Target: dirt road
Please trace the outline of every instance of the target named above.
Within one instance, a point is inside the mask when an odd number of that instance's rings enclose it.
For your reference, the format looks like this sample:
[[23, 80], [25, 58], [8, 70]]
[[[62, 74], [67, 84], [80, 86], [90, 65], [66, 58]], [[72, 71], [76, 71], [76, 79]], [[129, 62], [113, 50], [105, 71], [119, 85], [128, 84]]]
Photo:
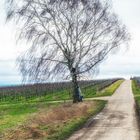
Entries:
[[86, 126], [82, 129], [78, 131], [67, 140], [139, 140], [139, 132], [135, 110], [135, 105], [131, 87], [131, 81], [129, 80], [126, 81], [125, 80], [122, 84], [113, 95], [109, 100], [107, 105], [102, 112], [92, 119], [92, 122], [89, 127], [88, 125], [86, 128]]

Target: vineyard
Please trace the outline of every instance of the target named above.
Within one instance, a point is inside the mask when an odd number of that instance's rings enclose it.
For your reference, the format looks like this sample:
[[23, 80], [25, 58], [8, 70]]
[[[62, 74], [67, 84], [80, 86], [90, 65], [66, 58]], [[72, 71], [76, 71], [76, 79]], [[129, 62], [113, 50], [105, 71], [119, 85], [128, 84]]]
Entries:
[[[50, 83], [38, 84], [28, 85], [14, 86], [4, 87], [0, 87], [0, 101], [17, 101], [33, 99], [35, 101], [40, 101], [43, 96], [43, 100], [49, 100], [47, 101], [56, 100], [67, 100], [72, 98], [72, 86], [71, 82], [60, 82], [58, 83]], [[107, 80], [99, 80], [83, 81], [79, 81], [79, 84], [80, 86], [84, 97], [91, 97], [91, 92], [92, 94], [92, 95], [96, 95], [96, 93], [100, 91], [106, 87], [119, 80], [120, 79], [109, 79]]]

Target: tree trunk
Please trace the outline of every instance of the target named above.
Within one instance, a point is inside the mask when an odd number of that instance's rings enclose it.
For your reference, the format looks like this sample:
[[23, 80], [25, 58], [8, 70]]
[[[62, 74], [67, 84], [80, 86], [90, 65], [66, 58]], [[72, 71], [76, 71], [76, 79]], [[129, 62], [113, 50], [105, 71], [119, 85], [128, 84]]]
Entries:
[[78, 87], [77, 75], [74, 73], [72, 73], [72, 77], [73, 91], [73, 103], [75, 103], [79, 102], [79, 98]]
[[79, 102], [78, 88], [78, 84], [76, 75], [75, 74], [72, 78], [73, 88], [73, 103], [75, 103]]

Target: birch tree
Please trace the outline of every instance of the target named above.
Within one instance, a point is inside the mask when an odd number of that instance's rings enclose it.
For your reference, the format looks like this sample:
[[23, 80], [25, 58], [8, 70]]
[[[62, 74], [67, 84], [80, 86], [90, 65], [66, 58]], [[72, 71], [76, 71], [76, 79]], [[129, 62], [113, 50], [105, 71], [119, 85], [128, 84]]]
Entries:
[[78, 102], [79, 98], [77, 92], [78, 86], [78, 78], [82, 75], [93, 72], [98, 65], [103, 61], [112, 50], [119, 48], [123, 44], [127, 45], [130, 37], [125, 25], [121, 22], [116, 14], [112, 12], [112, 8], [109, 1], [103, 0], [19, 0], [9, 0], [7, 4], [7, 21], [14, 19], [14, 20], [20, 29], [19, 39], [24, 39], [29, 42], [30, 45], [28, 50], [20, 57], [19, 66], [24, 78], [27, 80], [35, 81], [38, 80], [45, 81], [49, 78], [61, 77], [62, 79], [67, 77], [71, 79], [73, 84], [73, 102]]

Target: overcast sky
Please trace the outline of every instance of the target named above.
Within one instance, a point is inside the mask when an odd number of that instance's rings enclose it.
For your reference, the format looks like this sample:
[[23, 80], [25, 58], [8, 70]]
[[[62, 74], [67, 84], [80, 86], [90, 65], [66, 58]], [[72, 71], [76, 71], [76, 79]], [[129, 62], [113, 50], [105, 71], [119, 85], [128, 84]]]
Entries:
[[[100, 66], [100, 73], [94, 78], [103, 78], [118, 77], [122, 77], [139, 76], [140, 74], [140, 22], [140, 7], [139, 9], [140, 4], [140, 0], [132, 0], [134, 1], [128, 0], [113, 0], [113, 4], [114, 10], [119, 16], [123, 23], [125, 23], [128, 28], [132, 38], [128, 51], [127, 49], [122, 49], [117, 53], [109, 55], [107, 59]], [[16, 44], [15, 37], [15, 32], [14, 25], [8, 24], [5, 25], [4, 12], [3, 6], [4, 0], [1, 0], [0, 5], [0, 85], [19, 84], [21, 83], [21, 77], [17, 69], [16, 63], [15, 61], [17, 57], [23, 49], [24, 49], [25, 45], [20, 43]]]

